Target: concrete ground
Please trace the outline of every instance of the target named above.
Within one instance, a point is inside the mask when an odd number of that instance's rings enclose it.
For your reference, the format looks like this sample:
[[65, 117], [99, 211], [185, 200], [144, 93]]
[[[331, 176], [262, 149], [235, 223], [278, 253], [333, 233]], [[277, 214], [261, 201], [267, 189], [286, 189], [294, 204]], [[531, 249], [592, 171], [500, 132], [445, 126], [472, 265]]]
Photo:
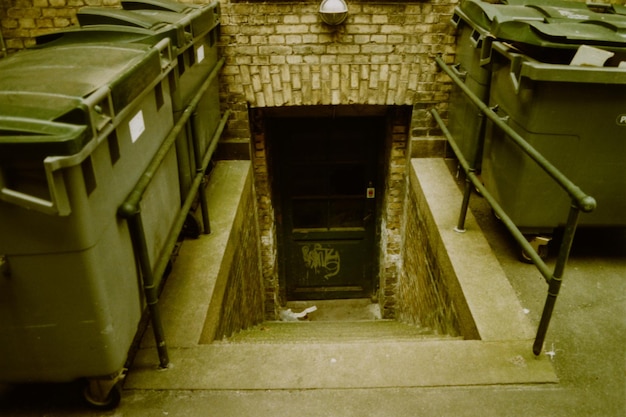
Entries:
[[[578, 232], [547, 338], [543, 355], [534, 362], [529, 343], [521, 362], [505, 371], [522, 375], [516, 381], [495, 372], [502, 367], [496, 354], [490, 359], [488, 350], [478, 354], [470, 348], [458, 350], [458, 363], [437, 363], [442, 349], [453, 349], [434, 342], [372, 342], [343, 344], [323, 343], [292, 345], [283, 352], [265, 344], [221, 345], [198, 349], [185, 347], [172, 352], [173, 368], [163, 371], [154, 369], [156, 355], [150, 350], [139, 356], [124, 386], [122, 404], [113, 411], [89, 411], [82, 406], [75, 384], [0, 387], [0, 415], [23, 417], [46, 416], [150, 416], [256, 416], [526, 416], [530, 417], [581, 416], [617, 417], [626, 415], [625, 359], [626, 331], [624, 284], [626, 277], [626, 230], [582, 230]], [[519, 250], [479, 196], [472, 198], [472, 211], [532, 324], [536, 327], [548, 287], [534, 267], [518, 261]], [[533, 368], [543, 375], [541, 383], [533, 382]], [[550, 380], [552, 365], [558, 380]], [[553, 265], [555, 254], [550, 252], [549, 261]], [[438, 375], [442, 368], [450, 375]]]

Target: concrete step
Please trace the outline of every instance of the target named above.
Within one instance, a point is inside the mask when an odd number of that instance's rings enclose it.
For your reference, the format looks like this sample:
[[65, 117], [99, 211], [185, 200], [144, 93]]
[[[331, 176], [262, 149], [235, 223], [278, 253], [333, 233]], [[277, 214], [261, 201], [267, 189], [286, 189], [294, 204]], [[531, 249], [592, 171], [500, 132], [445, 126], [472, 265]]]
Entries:
[[532, 340], [488, 342], [473, 340], [437, 340], [408, 339], [400, 341], [385, 341], [341, 343], [213, 343], [194, 347], [174, 348], [169, 349], [171, 363], [168, 369], [159, 369], [156, 348], [140, 349], [125, 382], [125, 389], [174, 390], [263, 390], [389, 388], [409, 387], [476, 386], [481, 385], [554, 383], [558, 381], [549, 358], [544, 355], [537, 358], [531, 353]]
[[240, 332], [227, 339], [217, 343], [268, 343], [277, 344], [300, 343], [327, 343], [360, 342], [398, 341], [407, 340], [414, 341], [419, 339], [438, 340], [458, 339], [447, 335], [437, 335], [431, 329], [414, 326], [392, 320], [360, 320], [358, 321], [302, 321], [294, 322], [268, 321], [249, 329]]

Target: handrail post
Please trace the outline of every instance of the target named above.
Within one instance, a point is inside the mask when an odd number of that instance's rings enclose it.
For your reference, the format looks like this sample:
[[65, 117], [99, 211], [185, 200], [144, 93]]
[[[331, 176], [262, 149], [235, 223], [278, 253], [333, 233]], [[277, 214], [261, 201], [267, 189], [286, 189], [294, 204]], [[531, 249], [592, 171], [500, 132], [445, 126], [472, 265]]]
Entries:
[[[482, 148], [482, 142], [484, 141], [485, 121], [485, 115], [480, 110], [477, 115], [479, 119], [478, 140], [471, 163], [466, 163], [467, 167], [464, 167], [466, 174], [463, 200], [457, 225], [454, 229], [455, 232], [461, 233], [465, 233], [465, 222], [466, 218], [472, 191], [472, 183], [471, 176], [475, 174], [477, 165], [480, 158], [480, 152]], [[463, 157], [462, 153], [456, 144], [455, 145], [454, 150], [456, 155], [460, 155]]]
[[458, 233], [463, 233], [466, 231], [465, 226], [465, 222], [469, 205], [469, 203], [472, 191], [472, 183], [468, 175], [465, 180], [464, 190], [462, 203], [457, 224], [453, 230]]
[[572, 202], [564, 232], [563, 240], [560, 247], [553, 275], [548, 283], [549, 287], [547, 296], [535, 339], [533, 346], [533, 353], [538, 356], [541, 352], [556, 300], [558, 296], [566, 264], [568, 260], [579, 218], [580, 210], [574, 202]]
[[[199, 142], [199, 136], [197, 130], [197, 111], [194, 111], [191, 116], [191, 127], [192, 125], [191, 133], [193, 148], [194, 158], [196, 169], [195, 175], [204, 175], [203, 158]], [[208, 202], [206, 198], [206, 191], [204, 185], [204, 179], [198, 189], [203, 225], [203, 230], [206, 235], [211, 233], [209, 213], [208, 210]]]
[[161, 368], [167, 368], [169, 364], [169, 357], [162, 324], [160, 313], [158, 306], [158, 292], [150, 264], [149, 259], [149, 253], [145, 236], [143, 224], [141, 217], [141, 212], [139, 208], [127, 218], [131, 239], [136, 251], [141, 273], [142, 282], [147, 305], [149, 310], [160, 363]]

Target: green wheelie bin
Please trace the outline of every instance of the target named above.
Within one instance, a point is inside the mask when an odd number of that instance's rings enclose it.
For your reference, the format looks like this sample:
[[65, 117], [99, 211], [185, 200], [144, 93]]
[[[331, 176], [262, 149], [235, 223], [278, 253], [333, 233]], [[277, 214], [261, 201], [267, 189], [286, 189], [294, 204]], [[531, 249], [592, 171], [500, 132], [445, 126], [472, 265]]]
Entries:
[[[586, 66], [540, 62], [503, 43], [494, 42], [492, 61], [492, 77], [489, 106], [497, 106], [497, 112], [509, 126], [585, 192], [597, 200], [596, 211], [581, 216], [580, 224], [584, 226], [603, 227], [626, 226], [626, 176], [623, 169], [626, 158], [626, 66]], [[499, 129], [490, 127], [486, 136], [482, 175], [486, 187], [524, 234], [551, 234], [554, 229], [564, 225], [570, 204], [569, 197]]]
[[[487, 104], [491, 85], [491, 45], [494, 40], [506, 41], [530, 56], [543, 62], [556, 63], [570, 62], [581, 45], [599, 46], [615, 53], [614, 62], [618, 62], [626, 52], [626, 30], [624, 16], [608, 8], [593, 9], [584, 3], [565, 0], [535, 1], [523, 0], [510, 1], [499, 4], [477, 0], [464, 0], [455, 8], [452, 22], [457, 32], [456, 57], [452, 67], [470, 90], [483, 102]], [[482, 145], [484, 133], [481, 129], [481, 113], [457, 86], [451, 93], [448, 122], [448, 126], [463, 155], [476, 169], [480, 170], [482, 158]]]
[[[173, 69], [168, 39], [154, 46], [135, 44], [76, 44], [24, 51], [0, 61], [0, 235], [0, 381], [8, 383], [89, 381], [83, 394], [90, 404], [104, 408], [115, 406], [120, 400], [120, 385], [130, 347], [137, 332], [143, 306], [138, 269], [127, 223], [117, 215], [118, 209], [133, 188], [174, 124], [168, 73]], [[159, 257], [173, 217], [181, 210], [175, 153], [171, 152], [155, 175], [141, 203], [150, 258], [153, 263]]]
[[[161, 31], [164, 26], [173, 26], [177, 28], [175, 35], [172, 39], [177, 65], [174, 73], [176, 85], [172, 92], [172, 98], [175, 122], [179, 119], [199, 89], [214, 69], [218, 60], [217, 41], [219, 36], [220, 10], [217, 0], [205, 5], [189, 5], [168, 1], [123, 1], [121, 9], [94, 7], [86, 7], [79, 10], [76, 17], [83, 29], [114, 25], [124, 28], [141, 28], [156, 32]], [[213, 136], [219, 124], [220, 116], [218, 80], [216, 76], [199, 102], [187, 128], [183, 130], [176, 146], [179, 163], [181, 186], [181, 195], [186, 196], [190, 190], [192, 181], [197, 172], [197, 167], [207, 151]]]
[[[216, 65], [218, 58], [217, 42], [220, 35], [221, 9], [219, 2], [214, 0], [206, 4], [195, 4], [181, 3], [171, 0], [121, 0], [122, 9], [146, 13], [163, 11], [176, 13], [181, 20], [184, 16], [189, 17], [192, 26], [193, 42], [187, 61], [187, 69], [180, 78], [180, 103], [175, 96], [174, 103], [176, 113], [175, 118], [188, 106], [191, 100]], [[218, 77], [215, 77], [202, 97], [192, 118], [191, 123], [192, 130], [186, 133], [188, 149], [179, 149], [180, 153], [187, 156], [189, 163], [189, 168], [186, 172], [182, 164], [181, 178], [184, 178], [183, 193], [197, 172], [197, 166], [208, 150], [212, 138], [220, 122], [219, 84]], [[192, 134], [195, 138], [197, 150], [193, 146], [193, 139], [189, 138]]]

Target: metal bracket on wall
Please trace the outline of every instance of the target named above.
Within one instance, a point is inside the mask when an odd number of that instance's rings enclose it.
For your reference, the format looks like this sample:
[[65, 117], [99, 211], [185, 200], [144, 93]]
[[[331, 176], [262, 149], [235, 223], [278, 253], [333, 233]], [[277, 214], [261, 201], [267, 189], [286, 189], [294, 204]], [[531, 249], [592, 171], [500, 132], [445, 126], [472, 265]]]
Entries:
[[0, 27], [0, 58], [6, 57], [8, 55], [6, 46], [2, 32]]

